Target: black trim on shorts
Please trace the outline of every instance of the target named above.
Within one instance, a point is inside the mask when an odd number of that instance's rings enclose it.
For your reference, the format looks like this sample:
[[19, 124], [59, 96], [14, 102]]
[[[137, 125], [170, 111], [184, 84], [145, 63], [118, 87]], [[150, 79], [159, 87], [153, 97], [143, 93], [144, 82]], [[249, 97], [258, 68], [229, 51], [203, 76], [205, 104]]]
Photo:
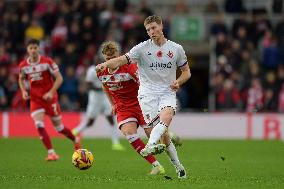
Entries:
[[169, 107], [173, 109], [174, 111], [174, 116], [176, 113], [176, 108], [175, 108], [171, 106], [165, 106], [162, 108], [161, 109], [159, 112], [159, 114], [161, 110], [167, 107]]

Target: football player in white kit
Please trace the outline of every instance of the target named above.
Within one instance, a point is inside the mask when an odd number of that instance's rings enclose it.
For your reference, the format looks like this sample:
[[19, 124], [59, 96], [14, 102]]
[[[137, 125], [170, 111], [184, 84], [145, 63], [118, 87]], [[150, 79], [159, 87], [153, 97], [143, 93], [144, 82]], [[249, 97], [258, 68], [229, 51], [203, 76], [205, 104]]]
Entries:
[[115, 124], [114, 119], [112, 113], [112, 108], [109, 102], [105, 93], [102, 88], [102, 84], [101, 82], [97, 77], [95, 66], [96, 65], [93, 65], [88, 68], [86, 76], [86, 81], [88, 85], [89, 90], [88, 95], [88, 103], [86, 113], [86, 119], [75, 128], [71, 131], [75, 135], [77, 135], [81, 133], [86, 129], [92, 126], [94, 123], [97, 117], [101, 114], [105, 115], [105, 117], [111, 126], [110, 131], [111, 129], [112, 149], [115, 150], [124, 150], [124, 147], [120, 144], [119, 139], [119, 134], [117, 131], [117, 127], [113, 125]]
[[[144, 22], [145, 27], [150, 39], [139, 44], [132, 48], [129, 52], [122, 56], [107, 61], [101, 64], [97, 65], [96, 70], [103, 70], [107, 67], [113, 69], [122, 65], [129, 63], [133, 60], [137, 61], [138, 66], [140, 85], [138, 94], [138, 98], [143, 114], [145, 120], [148, 125], [153, 127], [149, 140], [145, 148], [141, 151], [141, 155], [144, 156], [151, 154], [157, 154], [166, 151], [172, 163], [175, 167], [179, 178], [186, 178], [186, 173], [185, 169], [179, 160], [175, 147], [169, 137], [168, 128], [176, 111], [177, 106], [176, 93], [180, 86], [188, 80], [191, 76], [191, 75], [185, 52], [182, 46], [165, 38], [163, 32], [163, 26], [161, 17], [154, 15], [146, 18]], [[179, 66], [181, 74], [176, 80], [176, 71]], [[160, 144], [158, 143], [160, 139], [165, 144]]]

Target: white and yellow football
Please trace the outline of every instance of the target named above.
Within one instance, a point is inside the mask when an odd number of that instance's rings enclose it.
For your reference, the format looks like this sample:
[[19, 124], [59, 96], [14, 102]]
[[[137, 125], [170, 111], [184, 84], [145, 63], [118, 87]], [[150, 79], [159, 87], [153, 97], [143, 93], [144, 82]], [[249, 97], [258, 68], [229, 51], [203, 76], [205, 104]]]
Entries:
[[72, 162], [75, 167], [81, 170], [85, 170], [90, 168], [92, 166], [94, 159], [93, 155], [89, 150], [85, 149], [79, 149], [75, 151], [74, 152], [72, 156]]

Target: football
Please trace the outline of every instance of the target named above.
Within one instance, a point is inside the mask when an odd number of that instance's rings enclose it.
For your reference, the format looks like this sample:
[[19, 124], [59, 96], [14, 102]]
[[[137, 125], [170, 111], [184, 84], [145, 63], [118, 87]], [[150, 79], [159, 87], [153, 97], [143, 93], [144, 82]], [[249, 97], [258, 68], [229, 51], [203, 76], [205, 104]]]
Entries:
[[94, 159], [93, 155], [89, 150], [85, 149], [79, 149], [75, 151], [74, 152], [72, 156], [72, 164], [77, 168], [81, 170], [85, 170], [90, 168], [92, 166]]

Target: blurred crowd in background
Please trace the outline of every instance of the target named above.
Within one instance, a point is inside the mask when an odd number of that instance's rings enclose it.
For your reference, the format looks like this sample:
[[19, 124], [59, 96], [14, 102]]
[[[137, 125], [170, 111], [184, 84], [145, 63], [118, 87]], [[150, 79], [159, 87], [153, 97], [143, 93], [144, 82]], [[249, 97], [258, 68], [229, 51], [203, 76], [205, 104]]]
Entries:
[[[216, 64], [212, 78], [212, 88], [214, 92], [216, 100], [216, 110], [258, 112], [284, 112], [284, 15], [277, 19], [268, 19], [266, 10], [262, 8], [254, 10], [250, 13], [240, 4], [237, 6], [231, 7], [230, 11], [239, 13], [238, 17], [233, 20], [230, 24], [226, 24], [223, 15], [216, 16], [215, 21], [211, 27], [210, 31], [216, 42], [214, 47], [216, 58]], [[278, 1], [282, 3], [277, 7], [272, 7], [275, 12], [282, 12], [282, 9], [283, 1]]]
[[[41, 52], [53, 58], [60, 68], [64, 81], [59, 91], [61, 108], [66, 111], [84, 111], [86, 107], [88, 90], [85, 81], [85, 75], [87, 68], [91, 65], [102, 61], [98, 52], [100, 44], [106, 40], [114, 40], [120, 43], [122, 47], [122, 53], [126, 52], [135, 45], [140, 42], [148, 39], [143, 23], [146, 17], [153, 14], [160, 14], [159, 10], [149, 6], [150, 2], [145, 0], [69, 0], [55, 1], [44, 0], [18, 1], [0, 0], [0, 110], [7, 110], [22, 111], [27, 109], [27, 103], [22, 100], [17, 82], [19, 62], [26, 57], [25, 43], [27, 39], [33, 38], [41, 40]], [[216, 60], [212, 65], [213, 69], [206, 75], [209, 85], [198, 83], [198, 87], [207, 87], [203, 95], [205, 98], [197, 109], [201, 110], [208, 109], [209, 103], [207, 97], [211, 95], [214, 99], [214, 111], [267, 111], [280, 112], [284, 111], [284, 20], [281, 16], [283, 4], [282, 0], [270, 0], [271, 4], [268, 14], [267, 7], [262, 7], [258, 10], [248, 9], [241, 0], [208, 0], [202, 1], [202, 14], [210, 14], [214, 21], [204, 29], [208, 31], [204, 41], [209, 45], [209, 39], [214, 39], [214, 56]], [[194, 8], [189, 3], [198, 4], [196, 0], [167, 1], [163, 2], [169, 4], [170, 15], [190, 15]], [[178, 94], [181, 109], [186, 110], [192, 108], [189, 102], [191, 98], [187, 91], [195, 91], [194, 87], [187, 85], [188, 90], [181, 90]], [[170, 16], [161, 13], [164, 20], [164, 33], [170, 40], [171, 22]], [[232, 22], [226, 22], [226, 15], [233, 15]], [[278, 15], [278, 21], [272, 20], [268, 15]], [[207, 52], [208, 62], [212, 61], [212, 57]], [[190, 53], [190, 49], [185, 49], [187, 54], [194, 57]], [[195, 76], [192, 71], [193, 82]]]

